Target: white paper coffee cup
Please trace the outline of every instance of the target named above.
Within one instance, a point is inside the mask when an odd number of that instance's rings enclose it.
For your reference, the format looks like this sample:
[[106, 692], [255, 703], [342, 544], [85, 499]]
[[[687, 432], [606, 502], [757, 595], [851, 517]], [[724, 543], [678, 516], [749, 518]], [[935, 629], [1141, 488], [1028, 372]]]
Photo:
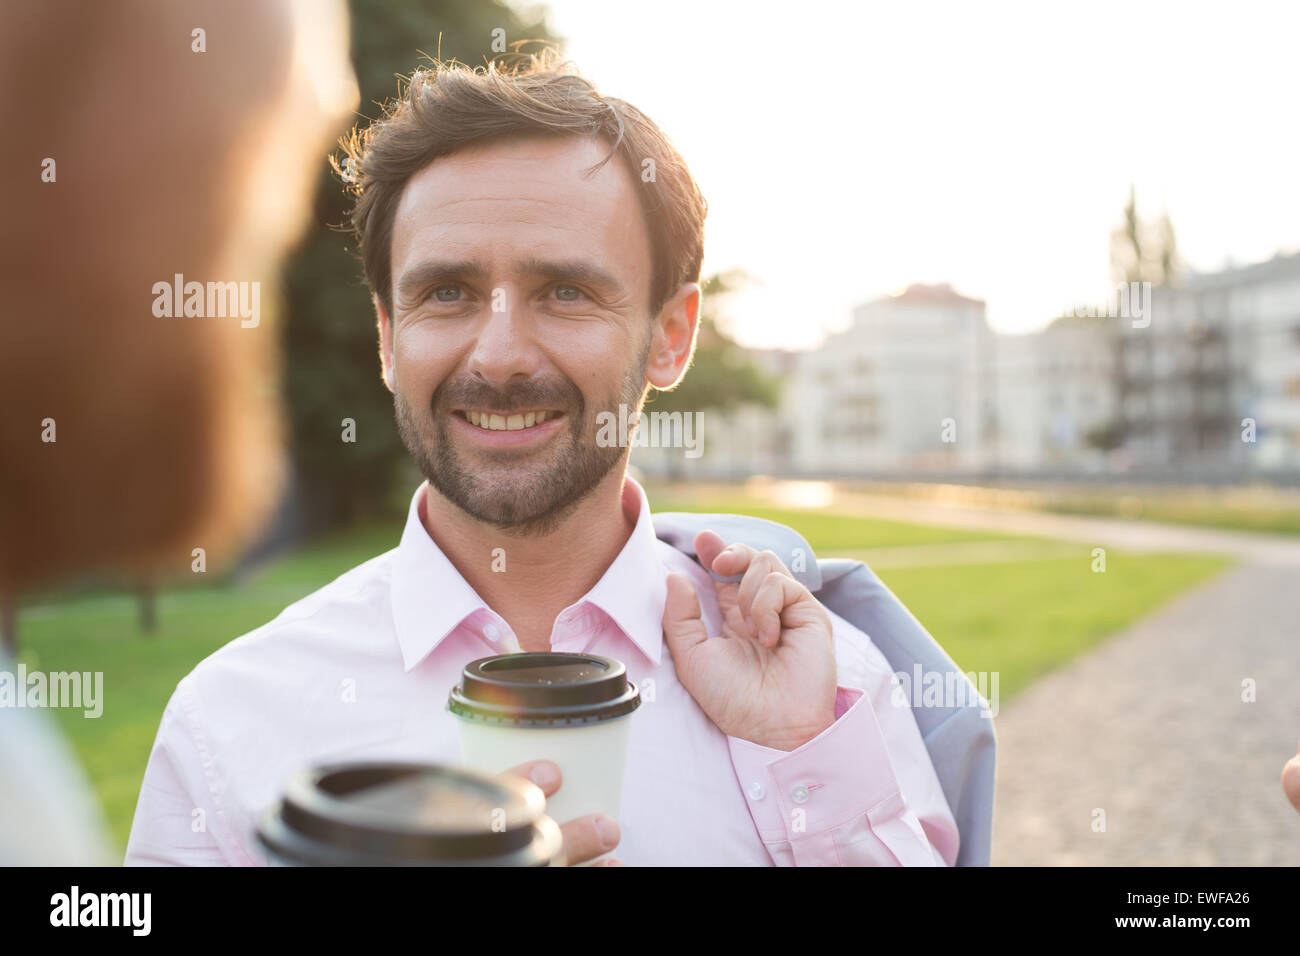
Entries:
[[594, 655], [558, 653], [519, 653], [479, 659], [464, 667], [460, 683], [450, 692], [448, 708], [457, 718], [463, 765], [470, 769], [495, 774], [534, 760], [549, 759], [561, 767], [562, 783], [558, 791], [546, 800], [546, 814], [561, 825], [586, 814], [601, 813], [619, 821], [631, 715], [641, 703], [638, 689], [627, 679], [625, 666], [615, 659]]

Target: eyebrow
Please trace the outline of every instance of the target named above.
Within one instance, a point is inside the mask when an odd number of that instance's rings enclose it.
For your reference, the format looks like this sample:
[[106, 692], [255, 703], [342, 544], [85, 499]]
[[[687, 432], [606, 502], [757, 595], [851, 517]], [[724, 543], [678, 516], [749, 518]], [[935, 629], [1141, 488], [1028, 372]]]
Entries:
[[487, 270], [482, 264], [469, 260], [425, 260], [403, 271], [395, 286], [396, 298], [406, 299], [435, 283], [471, 280], [483, 280], [487, 275]]
[[534, 257], [530, 257], [520, 262], [516, 271], [518, 275], [538, 276], [546, 279], [574, 281], [609, 291], [622, 291], [623, 284], [613, 275], [594, 263], [584, 259], [551, 260]]
[[[514, 273], [519, 276], [533, 276], [551, 280], [563, 280], [585, 284], [609, 293], [621, 292], [624, 286], [614, 275], [592, 262], [581, 259], [566, 259], [560, 260], [530, 257], [518, 262]], [[421, 262], [405, 270], [396, 284], [397, 297], [405, 299], [436, 283], [466, 281], [484, 281], [489, 273], [483, 263], [472, 260], [444, 260], [434, 259]]]

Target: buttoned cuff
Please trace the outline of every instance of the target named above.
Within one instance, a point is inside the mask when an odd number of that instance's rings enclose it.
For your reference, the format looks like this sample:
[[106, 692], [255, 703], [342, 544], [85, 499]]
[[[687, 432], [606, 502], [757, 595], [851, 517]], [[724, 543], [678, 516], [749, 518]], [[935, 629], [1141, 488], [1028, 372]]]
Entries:
[[[864, 817], [871, 823], [893, 821], [904, 809], [902, 796], [875, 713], [861, 690], [837, 686], [836, 721], [816, 737], [791, 752], [781, 751], [728, 735], [728, 742], [734, 766], [758, 831], [765, 843], [789, 843], [798, 862], [838, 863], [837, 852], [828, 831]], [[801, 843], [808, 852], [799, 854]]]

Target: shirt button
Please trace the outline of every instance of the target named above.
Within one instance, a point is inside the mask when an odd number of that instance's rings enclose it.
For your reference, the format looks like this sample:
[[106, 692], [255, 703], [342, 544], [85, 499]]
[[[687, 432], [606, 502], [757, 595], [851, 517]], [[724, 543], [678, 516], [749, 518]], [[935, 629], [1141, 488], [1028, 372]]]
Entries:
[[748, 793], [751, 799], [756, 801], [764, 799], [765, 794], [765, 790], [759, 782], [755, 781], [748, 786]]
[[791, 799], [796, 803], [802, 804], [808, 801], [810, 795], [808, 789], [803, 786], [797, 786], [792, 790]]
[[483, 634], [490, 641], [496, 642], [500, 636], [499, 628], [495, 624], [489, 623], [484, 627]]

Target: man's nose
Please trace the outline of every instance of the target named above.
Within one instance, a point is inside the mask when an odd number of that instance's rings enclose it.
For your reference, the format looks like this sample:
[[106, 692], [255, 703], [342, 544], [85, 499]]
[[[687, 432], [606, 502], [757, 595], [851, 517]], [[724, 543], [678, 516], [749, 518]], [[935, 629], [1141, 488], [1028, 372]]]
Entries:
[[532, 377], [538, 369], [540, 358], [534, 341], [526, 304], [520, 301], [510, 288], [506, 287], [494, 294], [479, 326], [469, 359], [468, 371], [484, 381], [501, 387], [517, 376]]

